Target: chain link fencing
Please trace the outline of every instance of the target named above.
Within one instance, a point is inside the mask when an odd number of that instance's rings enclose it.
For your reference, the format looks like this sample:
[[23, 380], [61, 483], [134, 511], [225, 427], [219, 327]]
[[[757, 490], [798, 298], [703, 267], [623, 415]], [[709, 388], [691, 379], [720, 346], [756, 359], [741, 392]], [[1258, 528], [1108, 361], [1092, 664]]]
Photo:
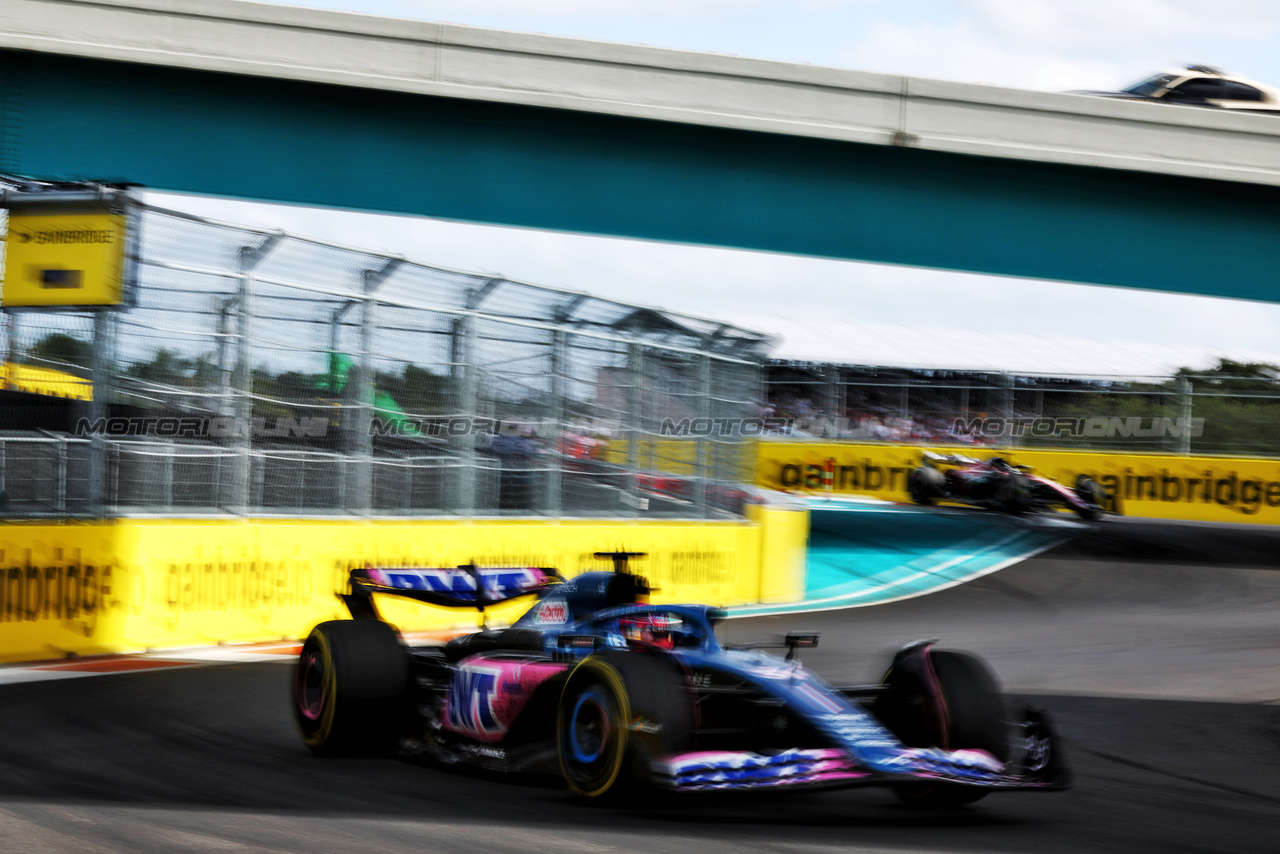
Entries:
[[732, 325], [443, 267], [155, 208], [143, 208], [136, 221], [141, 230], [135, 305], [117, 312], [11, 311], [4, 314], [6, 412], [0, 425], [0, 500], [8, 517], [88, 514], [494, 516], [713, 518], [741, 515], [749, 461], [740, 435], [667, 436], [663, 423], [693, 417], [737, 420], [760, 414], [760, 367], [768, 338]]
[[910, 443], [925, 445], [975, 445], [1011, 449], [1026, 448], [1267, 457], [1280, 457], [1280, 369], [1267, 365], [1247, 365], [1225, 362], [1209, 372], [1186, 369], [1167, 377], [1047, 376], [846, 366], [773, 360], [765, 366], [765, 384], [770, 416], [782, 422], [777, 436]]

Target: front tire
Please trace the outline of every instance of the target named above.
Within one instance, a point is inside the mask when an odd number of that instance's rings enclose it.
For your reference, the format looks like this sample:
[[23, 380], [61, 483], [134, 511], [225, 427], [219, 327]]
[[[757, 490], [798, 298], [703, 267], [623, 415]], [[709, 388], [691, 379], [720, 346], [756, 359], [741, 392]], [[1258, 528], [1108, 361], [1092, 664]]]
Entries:
[[293, 714], [305, 744], [317, 754], [329, 756], [383, 756], [395, 752], [404, 726], [408, 704], [406, 698], [410, 672], [409, 657], [391, 625], [373, 620], [339, 620], [316, 625], [300, 651], [293, 687]]
[[1081, 475], [1076, 478], [1074, 490], [1079, 498], [1093, 506], [1089, 508], [1073, 508], [1078, 515], [1087, 520], [1094, 521], [1102, 517], [1104, 511], [1094, 508], [1101, 508], [1106, 500], [1105, 490], [1094, 480], [1086, 475]]
[[687, 748], [691, 740], [696, 716], [694, 699], [679, 665], [663, 652], [637, 650], [597, 653], [578, 663], [566, 682], [557, 713], [556, 746], [562, 774], [572, 794], [589, 799], [610, 798], [641, 785], [653, 782], [650, 775], [655, 761]]
[[913, 471], [908, 480], [908, 492], [911, 499], [914, 503], [926, 506], [933, 505], [942, 491], [945, 483], [945, 479], [942, 474], [935, 469], [928, 467], [919, 467]]
[[557, 712], [556, 741], [562, 775], [572, 793], [583, 798], [596, 798], [608, 794], [619, 781], [626, 763], [629, 734], [627, 725], [631, 716], [629, 697], [621, 673], [602, 657], [592, 656], [584, 660], [576, 667], [567, 683]]
[[[878, 696], [872, 711], [906, 745], [912, 747], [937, 747], [948, 750], [971, 749], [984, 750], [1002, 762], [1007, 762], [1010, 755], [1007, 708], [1000, 685], [989, 667], [977, 657], [962, 652], [936, 651], [929, 647], [914, 653], [920, 657], [912, 661], [900, 656], [884, 677], [885, 691]], [[925, 809], [948, 809], [975, 802], [990, 793], [988, 789], [942, 782], [912, 782], [894, 785], [894, 793], [908, 806]]]

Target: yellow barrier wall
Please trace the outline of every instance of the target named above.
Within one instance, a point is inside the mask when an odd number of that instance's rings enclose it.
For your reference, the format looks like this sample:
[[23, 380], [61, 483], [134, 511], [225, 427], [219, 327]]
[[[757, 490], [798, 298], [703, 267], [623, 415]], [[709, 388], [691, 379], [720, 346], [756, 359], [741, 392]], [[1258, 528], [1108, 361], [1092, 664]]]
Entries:
[[[1184, 520], [1280, 524], [1280, 460], [1032, 450], [956, 449], [938, 447], [940, 453], [956, 450], [978, 458], [1000, 455], [1016, 463], [1034, 466], [1035, 472], [1070, 486], [1083, 473], [1097, 480], [1107, 492], [1113, 510], [1127, 516]], [[756, 444], [757, 484], [770, 488], [820, 493], [824, 491], [824, 471], [830, 462], [833, 493], [870, 496], [897, 501], [910, 501], [905, 487], [909, 473], [921, 464], [922, 447], [855, 443], [817, 443], [798, 441], [763, 441]]]
[[[653, 601], [695, 601], [728, 605], [801, 598], [808, 513], [754, 507], [751, 522], [674, 522], [536, 521], [132, 520], [80, 525], [9, 524], [0, 527], [0, 660], [19, 661], [227, 641], [255, 641], [304, 636], [317, 622], [348, 616], [334, 592], [345, 589], [348, 570], [364, 564], [438, 566], [463, 564], [554, 566], [569, 575], [610, 566], [591, 557], [593, 552], [623, 548], [650, 553], [634, 566], [660, 589]], [[438, 609], [381, 596], [383, 615], [406, 631], [477, 625], [475, 613]], [[530, 605], [530, 600], [490, 612], [491, 623], [511, 622]]]

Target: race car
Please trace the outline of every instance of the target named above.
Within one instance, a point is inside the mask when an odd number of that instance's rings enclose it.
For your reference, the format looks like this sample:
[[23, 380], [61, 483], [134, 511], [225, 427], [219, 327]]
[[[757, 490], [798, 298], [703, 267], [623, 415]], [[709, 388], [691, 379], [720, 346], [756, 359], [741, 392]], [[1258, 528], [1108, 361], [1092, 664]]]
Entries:
[[915, 504], [930, 505], [940, 500], [967, 504], [1012, 513], [1033, 512], [1063, 507], [1088, 520], [1098, 520], [1104, 513], [1105, 492], [1097, 482], [1085, 475], [1078, 476], [1072, 489], [1052, 479], [1032, 474], [1031, 466], [1013, 464], [998, 456], [983, 460], [959, 454], [942, 455], [926, 451], [921, 465], [908, 477], [908, 493]]
[[[608, 552], [596, 556], [614, 561], [614, 571], [588, 571], [566, 581], [553, 570], [532, 567], [431, 569], [367, 567], [350, 572], [350, 592], [341, 596], [354, 619], [323, 622], [313, 630], [300, 651], [293, 691], [294, 716], [306, 746], [322, 755], [405, 755], [499, 771], [557, 772], [574, 795], [588, 799], [614, 798], [629, 793], [881, 785], [916, 807], [955, 807], [997, 791], [1065, 789], [1071, 780], [1047, 713], [1025, 706], [1012, 713], [990, 668], [971, 654], [938, 649], [934, 640], [912, 642], [897, 652], [880, 684], [836, 688], [797, 661], [796, 651], [817, 646], [817, 635], [791, 634], [775, 646], [788, 650], [784, 658], [762, 651], [773, 644], [722, 645], [714, 629], [727, 612], [707, 605], [650, 605], [648, 581], [627, 567], [640, 553]], [[468, 633], [440, 647], [410, 647], [378, 614], [374, 597], [390, 594], [441, 607], [479, 609], [527, 595], [533, 606], [509, 628]]]

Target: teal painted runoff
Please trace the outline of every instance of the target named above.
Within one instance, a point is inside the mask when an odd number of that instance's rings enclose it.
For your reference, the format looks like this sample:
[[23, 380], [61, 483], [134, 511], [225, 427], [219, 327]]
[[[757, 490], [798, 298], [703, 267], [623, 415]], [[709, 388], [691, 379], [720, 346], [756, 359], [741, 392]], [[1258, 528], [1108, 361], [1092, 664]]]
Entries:
[[944, 508], [929, 509], [889, 504], [812, 500], [805, 599], [794, 603], [739, 607], [730, 610], [735, 617], [874, 605], [929, 594], [972, 580], [1022, 560], [1060, 542], [1080, 530], [1080, 524], [1058, 514], [1017, 518], [980, 510]]

